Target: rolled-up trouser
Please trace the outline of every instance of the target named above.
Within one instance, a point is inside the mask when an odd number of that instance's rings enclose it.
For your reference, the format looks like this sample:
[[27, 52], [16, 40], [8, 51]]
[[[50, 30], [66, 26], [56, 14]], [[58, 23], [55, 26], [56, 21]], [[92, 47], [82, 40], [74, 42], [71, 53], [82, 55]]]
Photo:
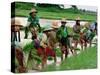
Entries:
[[62, 37], [60, 41], [61, 45], [65, 47], [67, 49], [63, 50], [62, 51], [63, 54], [65, 50], [65, 57], [67, 57], [68, 53], [68, 48], [70, 48], [70, 42], [68, 38], [69, 37]]
[[[20, 36], [20, 31], [16, 32], [17, 31], [11, 31], [11, 42], [18, 41], [20, 42], [21, 41]], [[17, 34], [18, 34], [18, 35], [17, 36]]]
[[28, 34], [29, 30], [28, 27], [25, 27], [25, 37], [23, 38], [28, 38]]

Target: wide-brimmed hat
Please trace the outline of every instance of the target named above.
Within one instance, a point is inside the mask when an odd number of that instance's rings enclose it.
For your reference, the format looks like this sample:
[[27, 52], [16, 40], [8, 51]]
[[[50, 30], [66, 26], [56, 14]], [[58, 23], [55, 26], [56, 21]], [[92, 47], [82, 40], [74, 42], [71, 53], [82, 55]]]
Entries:
[[54, 28], [59, 28], [58, 22], [57, 21], [53, 21], [51, 27]]
[[52, 28], [46, 28], [42, 31], [44, 32], [48, 32], [54, 29]]
[[21, 21], [19, 19], [15, 18], [11, 18], [11, 26], [22, 26]]
[[84, 27], [89, 27], [90, 23], [88, 22], [87, 21], [84, 25]]
[[16, 18], [12, 18], [11, 21], [11, 31], [18, 31], [24, 26], [21, 25], [21, 21], [20, 20]]
[[79, 15], [76, 19], [76, 20], [80, 20], [80, 19]]
[[61, 22], [63, 22], [67, 23], [66, 18], [62, 18]]
[[36, 12], [37, 14], [37, 10], [34, 8], [33, 7], [29, 13], [31, 13], [29, 14]]

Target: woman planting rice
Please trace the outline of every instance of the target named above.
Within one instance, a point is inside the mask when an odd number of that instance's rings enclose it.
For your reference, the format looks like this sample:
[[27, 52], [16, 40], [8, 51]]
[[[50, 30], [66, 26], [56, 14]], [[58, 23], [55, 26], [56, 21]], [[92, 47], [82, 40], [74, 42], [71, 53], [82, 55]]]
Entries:
[[47, 37], [45, 49], [46, 53], [46, 57], [48, 58], [49, 57], [53, 57], [55, 62], [56, 62], [56, 52], [54, 51], [55, 43], [55, 39], [53, 35], [54, 34], [55, 34], [52, 30], [52, 28], [48, 29], [47, 29], [43, 32], [45, 33]]
[[[17, 72], [17, 73], [24, 73], [27, 72], [27, 70], [24, 63], [24, 54], [23, 54], [22, 48], [21, 48], [19, 46], [18, 47], [14, 44], [11, 45], [11, 52], [13, 57], [11, 58], [14, 61], [12, 63], [13, 66], [12, 66], [14, 69], [11, 70], [15, 70], [13, 72]], [[15, 55], [13, 56], [13, 55]], [[15, 56], [15, 57], [14, 56]]]
[[[78, 43], [80, 43], [82, 51], [83, 49], [83, 38], [82, 40], [83, 34], [79, 31], [81, 31], [80, 18], [79, 16], [76, 20], [76, 23], [73, 28], [74, 36], [73, 35], [74, 43], [74, 49], [78, 49], [77, 48]], [[76, 52], [76, 51], [75, 50], [75, 52]]]
[[66, 23], [66, 19], [62, 19], [61, 23], [61, 27], [58, 29], [57, 34], [57, 38], [59, 41], [60, 42], [62, 55], [61, 56], [61, 60], [63, 60], [63, 54], [65, 54], [65, 58], [67, 58], [68, 54], [68, 50], [70, 47], [70, 45], [68, 37], [68, 31], [66, 25], [65, 27]]

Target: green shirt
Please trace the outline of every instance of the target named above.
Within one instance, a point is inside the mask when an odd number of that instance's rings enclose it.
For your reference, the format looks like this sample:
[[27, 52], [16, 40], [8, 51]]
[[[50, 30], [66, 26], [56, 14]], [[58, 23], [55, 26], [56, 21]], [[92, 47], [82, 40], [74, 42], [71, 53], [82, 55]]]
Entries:
[[59, 37], [59, 38], [63, 37], [67, 37], [68, 35], [67, 27], [60, 27], [57, 33], [57, 34]]
[[65, 28], [61, 27], [61, 33], [62, 37], [67, 37], [68, 33], [66, 26]]
[[37, 17], [37, 16], [33, 18], [30, 16], [28, 18], [28, 22], [30, 22], [30, 26], [34, 27], [38, 27], [36, 26], [39, 25], [39, 17]]

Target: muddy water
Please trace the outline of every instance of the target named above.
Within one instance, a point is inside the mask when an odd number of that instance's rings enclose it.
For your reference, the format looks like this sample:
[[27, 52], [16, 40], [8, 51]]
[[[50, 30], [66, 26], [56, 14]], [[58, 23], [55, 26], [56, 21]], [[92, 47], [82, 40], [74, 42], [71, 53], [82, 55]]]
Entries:
[[[61, 20], [55, 20], [45, 19], [41, 19], [39, 20], [41, 27], [50, 28], [52, 24], [53, 20], [54, 21], [58, 22], [58, 26], [62, 25], [60, 24]], [[27, 25], [27, 18], [25, 17], [15, 17], [20, 20], [22, 25], [25, 26]], [[69, 21], [68, 19], [66, 26], [71, 27], [73, 27], [75, 25], [75, 21], [70, 21], [72, 20]], [[21, 38], [23, 39], [25, 35], [23, 31], [21, 31]], [[84, 21], [79, 22], [82, 24], [80, 25], [83, 25], [87, 22]], [[29, 37], [27, 37], [31, 39], [31, 33], [29, 33]]]
[[[57, 21], [59, 26], [60, 26], [60, 24], [61, 20], [55, 20], [45, 19], [41, 19], [39, 20], [41, 27], [47, 26], [51, 26], [53, 21]], [[22, 25], [25, 26], [26, 26], [27, 22], [27, 18], [25, 17], [15, 17], [18, 18], [20, 20]], [[73, 27], [74, 24], [75, 26], [75, 21], [69, 20], [67, 20], [67, 22], [66, 26]], [[84, 21], [81, 21], [80, 24], [83, 25], [87, 22]]]

